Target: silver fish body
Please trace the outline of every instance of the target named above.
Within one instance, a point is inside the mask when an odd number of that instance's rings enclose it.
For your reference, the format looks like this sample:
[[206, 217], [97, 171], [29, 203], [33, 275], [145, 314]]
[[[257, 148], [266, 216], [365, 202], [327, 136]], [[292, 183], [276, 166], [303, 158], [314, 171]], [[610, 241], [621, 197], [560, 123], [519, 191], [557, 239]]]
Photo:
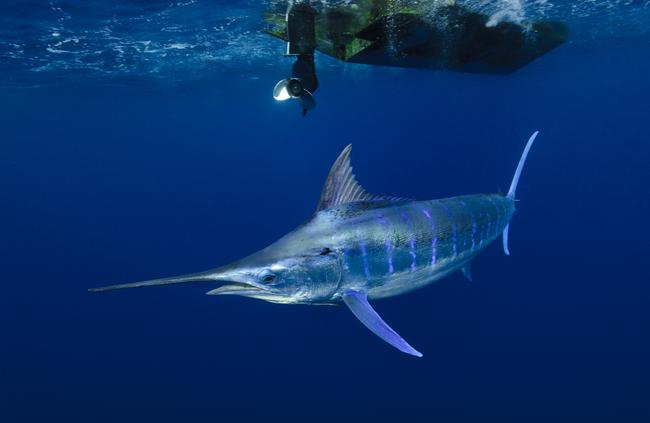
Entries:
[[384, 322], [369, 304], [370, 300], [400, 295], [426, 286], [458, 270], [471, 280], [470, 261], [502, 234], [504, 251], [508, 254], [508, 226], [515, 210], [515, 191], [528, 153], [538, 132], [530, 137], [517, 167], [508, 193], [467, 195], [435, 200], [419, 201], [368, 194], [356, 181], [350, 161], [351, 146], [346, 147], [332, 167], [324, 186], [316, 212], [308, 221], [269, 246], [234, 263], [200, 273], [104, 287], [90, 290], [97, 291], [194, 282], [221, 282], [226, 284], [209, 291], [208, 295], [237, 295], [285, 304], [333, 304], [344, 303], [361, 322], [378, 336], [401, 351], [416, 356], [422, 356]]
[[325, 237], [341, 253], [343, 269], [340, 287], [331, 299], [339, 300], [342, 293], [349, 289], [365, 289], [370, 299], [389, 297], [406, 293], [421, 288], [466, 266], [478, 254], [501, 234], [513, 215], [515, 202], [499, 194], [471, 195], [428, 201], [418, 201], [390, 204], [379, 207], [375, 204], [359, 203], [346, 205], [320, 213], [314, 220], [313, 225], [330, 226]]

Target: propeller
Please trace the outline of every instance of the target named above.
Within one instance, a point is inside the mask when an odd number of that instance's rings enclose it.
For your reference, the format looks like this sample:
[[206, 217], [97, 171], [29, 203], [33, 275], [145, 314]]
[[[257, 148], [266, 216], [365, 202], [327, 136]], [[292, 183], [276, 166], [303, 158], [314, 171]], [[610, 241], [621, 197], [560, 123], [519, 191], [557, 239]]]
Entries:
[[300, 79], [298, 78], [289, 78], [278, 81], [273, 90], [273, 96], [276, 101], [285, 101], [289, 99], [299, 99], [303, 110], [311, 110], [316, 107], [316, 103], [312, 93], [305, 89]]
[[315, 108], [316, 104], [315, 100], [313, 96], [308, 90], [304, 89], [302, 95], [300, 96], [301, 106], [304, 110], [311, 110]]
[[284, 101], [291, 98], [287, 88], [290, 79], [283, 79], [278, 82], [275, 86], [273, 90], [273, 96], [275, 100], [280, 101]]

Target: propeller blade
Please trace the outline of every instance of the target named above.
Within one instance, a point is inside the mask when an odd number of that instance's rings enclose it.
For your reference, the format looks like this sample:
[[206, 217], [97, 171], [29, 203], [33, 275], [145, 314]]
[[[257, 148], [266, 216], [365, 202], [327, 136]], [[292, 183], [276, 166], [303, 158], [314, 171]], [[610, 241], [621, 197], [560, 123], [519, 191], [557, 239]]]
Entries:
[[288, 79], [283, 79], [278, 82], [275, 86], [273, 90], [273, 96], [275, 100], [280, 101], [284, 101], [290, 98], [290, 95], [287, 89], [288, 84], [290, 80]]
[[316, 104], [315, 100], [313, 96], [308, 90], [304, 90], [303, 93], [300, 98], [301, 101], [301, 105], [304, 110], [311, 110], [315, 108]]

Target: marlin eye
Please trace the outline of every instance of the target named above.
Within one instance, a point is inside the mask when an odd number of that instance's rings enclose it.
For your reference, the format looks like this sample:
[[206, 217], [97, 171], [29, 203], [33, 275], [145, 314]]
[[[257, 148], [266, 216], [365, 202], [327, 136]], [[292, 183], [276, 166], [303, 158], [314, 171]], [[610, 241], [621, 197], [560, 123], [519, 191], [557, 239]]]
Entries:
[[262, 281], [266, 283], [269, 283], [275, 280], [276, 276], [275, 275], [271, 273], [268, 273], [262, 276]]

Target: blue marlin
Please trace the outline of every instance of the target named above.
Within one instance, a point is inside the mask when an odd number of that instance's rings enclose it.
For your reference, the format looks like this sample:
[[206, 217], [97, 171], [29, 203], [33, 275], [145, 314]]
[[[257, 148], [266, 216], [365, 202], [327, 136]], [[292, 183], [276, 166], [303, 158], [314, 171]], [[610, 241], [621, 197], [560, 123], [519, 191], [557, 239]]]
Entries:
[[315, 213], [308, 221], [266, 248], [231, 264], [207, 271], [180, 276], [90, 289], [96, 291], [195, 282], [220, 282], [225, 284], [209, 291], [207, 295], [236, 295], [284, 304], [319, 304], [332, 305], [345, 304], [366, 327], [382, 339], [402, 352], [420, 357], [421, 353], [412, 347], [385, 322], [372, 307], [368, 301], [404, 294], [424, 287], [459, 270], [471, 281], [470, 262], [501, 234], [505, 253], [509, 255], [508, 244], [508, 227], [515, 210], [515, 192], [528, 153], [538, 133], [534, 132], [528, 141], [519, 162], [507, 194], [479, 194], [424, 201], [374, 195], [365, 191], [355, 178], [351, 164], [351, 144], [344, 149], [330, 170]]

